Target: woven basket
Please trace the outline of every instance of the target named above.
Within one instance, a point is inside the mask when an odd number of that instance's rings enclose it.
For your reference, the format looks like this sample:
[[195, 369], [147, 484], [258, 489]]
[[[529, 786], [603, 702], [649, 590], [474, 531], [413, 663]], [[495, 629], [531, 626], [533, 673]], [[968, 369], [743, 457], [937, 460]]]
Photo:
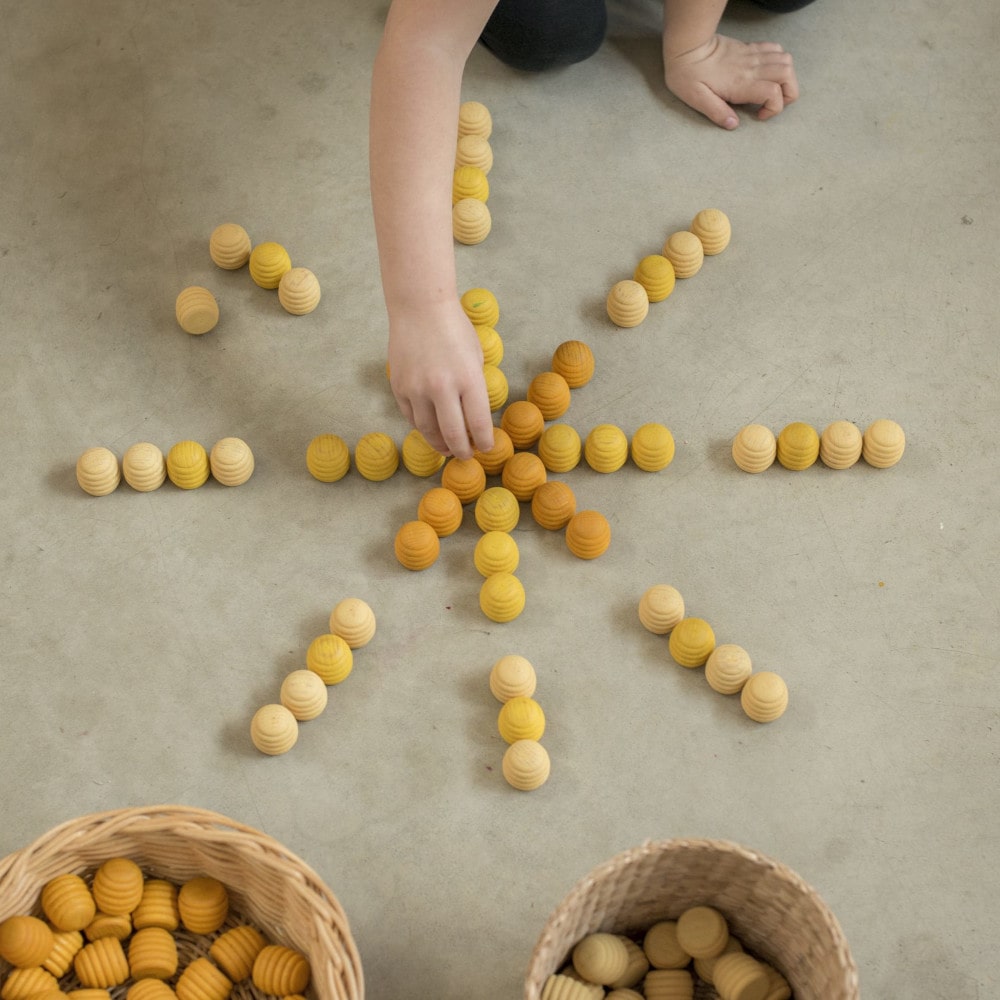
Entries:
[[[546, 978], [564, 966], [575, 944], [585, 935], [598, 931], [639, 935], [658, 920], [675, 919], [686, 909], [699, 904], [713, 906], [725, 914], [734, 935], [754, 954], [778, 968], [787, 978], [796, 1000], [856, 1000], [859, 996], [858, 973], [838, 922], [815, 891], [786, 866], [731, 842], [706, 840], [673, 840], [647, 843], [613, 857], [581, 880], [550, 916], [531, 957], [524, 990], [524, 1000], [539, 1000]], [[695, 995], [702, 1000], [717, 1000], [717, 992], [701, 982]]]
[[[256, 830], [209, 811], [177, 806], [158, 806], [147, 808], [130, 808], [88, 815], [62, 824], [0, 862], [0, 922], [13, 914], [40, 914], [40, 893], [45, 882], [67, 871], [88, 878], [101, 863], [113, 857], [126, 857], [137, 863], [145, 873], [180, 884], [196, 876], [212, 876], [228, 887], [231, 915], [223, 930], [240, 921], [252, 923], [274, 943], [284, 944], [304, 953], [311, 963], [310, 994], [318, 1000], [363, 1000], [364, 990], [361, 963], [343, 911], [333, 894], [314, 871], [279, 843]], [[180, 930], [176, 935], [182, 964], [205, 953], [214, 937], [189, 935]], [[234, 987], [233, 1000], [265, 1000], [248, 980]], [[0, 960], [0, 976], [9, 972], [9, 966]], [[126, 992], [121, 986], [112, 992], [116, 999]], [[61, 984], [65, 990], [76, 986], [68, 980]]]

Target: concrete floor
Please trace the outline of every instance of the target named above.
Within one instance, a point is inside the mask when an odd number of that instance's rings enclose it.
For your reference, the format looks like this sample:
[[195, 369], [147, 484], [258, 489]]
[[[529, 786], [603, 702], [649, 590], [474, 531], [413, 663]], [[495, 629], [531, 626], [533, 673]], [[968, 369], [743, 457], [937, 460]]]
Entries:
[[[969, 1000], [1000, 995], [998, 832], [1000, 713], [995, 432], [998, 416], [997, 280], [1000, 161], [996, 4], [825, 2], [780, 19], [734, 4], [724, 26], [733, 36], [780, 40], [796, 57], [803, 98], [777, 120], [723, 133], [677, 103], [661, 86], [655, 6], [615, 7], [609, 41], [588, 63], [540, 77], [512, 72], [478, 49], [469, 63], [464, 92], [493, 110], [492, 235], [479, 247], [457, 247], [460, 284], [496, 292], [513, 399], [569, 337], [592, 344], [598, 371], [564, 418], [584, 434], [597, 423], [666, 422], [678, 440], [676, 460], [665, 472], [567, 473], [579, 503], [609, 516], [615, 540], [602, 559], [582, 563], [525, 514], [516, 533], [528, 606], [515, 622], [496, 626], [478, 611], [472, 516], [429, 571], [413, 575], [395, 563], [391, 539], [429, 484], [402, 470], [388, 482], [317, 483], [306, 471], [303, 452], [314, 434], [406, 433], [383, 376], [385, 327], [368, 199], [366, 146], [369, 73], [385, 5], [239, 1], [212, 5], [54, 2], [4, 5], [0, 41], [0, 195], [2, 626], [2, 855], [71, 816], [130, 804], [181, 803], [211, 808], [269, 832], [320, 871], [345, 907], [364, 962], [368, 997], [516, 997], [544, 919], [579, 878], [603, 860], [650, 837], [727, 837], [786, 862], [821, 892], [845, 928], [867, 997]], [[762, 727], [669, 658], [665, 641], [638, 625], [638, 597], [658, 582], [675, 584], [694, 613], [788, 681], [792, 702], [781, 721]], [[287, 757], [265, 758], [249, 744], [248, 725], [345, 596], [364, 597], [378, 614], [378, 635]], [[214, 440], [233, 434], [251, 443], [258, 467], [248, 485], [88, 497], [76, 487], [73, 464], [85, 447]], [[907, 431], [906, 455], [896, 468], [742, 474], [730, 463], [729, 440], [744, 423], [868, 421], [895, 418]], [[705, 206], [730, 214], [733, 244], [630, 332], [611, 327], [602, 308], [608, 287]], [[505, 786], [488, 669], [510, 651], [535, 663], [554, 772], [544, 789], [524, 795]], [[246, 275], [217, 270], [206, 253], [210, 229], [228, 219], [285, 245], [324, 285], [319, 311], [294, 319]], [[172, 317], [176, 292], [194, 282], [214, 289], [224, 318], [209, 336], [187, 337]]]

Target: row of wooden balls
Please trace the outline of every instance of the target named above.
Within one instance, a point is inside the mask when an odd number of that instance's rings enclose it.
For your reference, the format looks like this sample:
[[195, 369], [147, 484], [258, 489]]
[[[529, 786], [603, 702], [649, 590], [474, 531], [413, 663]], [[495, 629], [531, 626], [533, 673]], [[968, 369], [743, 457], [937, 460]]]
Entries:
[[[304, 267], [293, 267], [289, 253], [281, 244], [271, 241], [262, 242], [254, 246], [246, 229], [237, 223], [223, 223], [214, 229], [209, 238], [209, 252], [214, 264], [226, 270], [237, 270], [248, 264], [250, 277], [260, 288], [277, 289], [279, 302], [286, 311], [294, 315], [305, 315], [316, 309], [322, 296], [319, 281], [312, 271]], [[195, 285], [182, 289], [175, 301], [175, 317], [181, 328], [190, 335], [206, 334], [218, 324], [220, 313], [218, 303], [212, 292], [203, 286]]]
[[486, 177], [493, 165], [493, 153], [489, 141], [492, 131], [492, 117], [487, 107], [479, 101], [467, 101], [460, 104], [452, 197], [452, 219], [454, 240], [465, 245], [475, 245], [484, 241], [491, 231], [492, 219], [486, 203], [489, 196], [489, 183]]
[[738, 467], [747, 473], [759, 473], [770, 467], [775, 461], [791, 471], [805, 470], [820, 461], [829, 468], [839, 470], [850, 468], [861, 459], [874, 468], [889, 468], [898, 463], [905, 449], [905, 433], [897, 422], [887, 419], [876, 419], [863, 432], [852, 422], [840, 419], [831, 423], [820, 434], [809, 423], [793, 422], [785, 426], [776, 437], [768, 427], [754, 423], [741, 428], [732, 443], [732, 457]]
[[312, 720], [323, 712], [328, 702], [328, 688], [346, 680], [353, 668], [353, 651], [367, 645], [375, 635], [376, 619], [371, 607], [359, 598], [345, 598], [336, 604], [330, 615], [328, 633], [317, 636], [307, 648], [305, 668], [292, 671], [282, 680], [278, 702], [265, 704], [256, 711], [251, 720], [250, 733], [253, 744], [262, 753], [274, 757], [288, 752], [297, 742], [300, 722]]
[[150, 492], [157, 489], [168, 479], [179, 488], [190, 490], [202, 486], [210, 476], [224, 486], [240, 486], [250, 478], [254, 470], [254, 456], [246, 442], [236, 437], [226, 437], [217, 441], [209, 453], [198, 441], [184, 440], [171, 447], [166, 456], [154, 443], [140, 442], [128, 447], [120, 462], [116, 454], [106, 447], [90, 447], [81, 454], [76, 463], [76, 478], [81, 489], [93, 496], [105, 496], [116, 490], [122, 478], [137, 492]]
[[735, 644], [716, 645], [715, 632], [706, 620], [696, 617], [686, 617], [683, 597], [677, 589], [668, 584], [657, 584], [647, 589], [639, 600], [638, 613], [641, 624], [649, 631], [658, 635], [669, 635], [668, 647], [671, 657], [681, 666], [692, 669], [704, 666], [706, 680], [712, 689], [724, 695], [740, 694], [743, 711], [754, 721], [762, 723], [774, 721], [784, 713], [788, 704], [788, 688], [782, 677], [771, 671], [753, 672], [751, 658], [744, 648]]
[[541, 706], [534, 698], [537, 681], [533, 664], [520, 654], [507, 654], [494, 662], [489, 675], [489, 687], [492, 694], [501, 704], [497, 724], [500, 735], [508, 745], [502, 760], [502, 773], [509, 784], [518, 790], [529, 791], [537, 789], [549, 779], [551, 766], [549, 755], [540, 742], [545, 729], [545, 715]]
[[625, 279], [615, 283], [609, 291], [606, 301], [607, 314], [615, 325], [622, 328], [636, 327], [647, 317], [650, 303], [665, 300], [674, 289], [676, 278], [684, 279], [694, 275], [701, 269], [705, 257], [721, 253], [729, 244], [731, 237], [731, 225], [727, 216], [718, 209], [703, 209], [696, 214], [688, 230], [675, 231], [666, 240], [660, 254], [646, 255], [638, 264], [631, 279]]

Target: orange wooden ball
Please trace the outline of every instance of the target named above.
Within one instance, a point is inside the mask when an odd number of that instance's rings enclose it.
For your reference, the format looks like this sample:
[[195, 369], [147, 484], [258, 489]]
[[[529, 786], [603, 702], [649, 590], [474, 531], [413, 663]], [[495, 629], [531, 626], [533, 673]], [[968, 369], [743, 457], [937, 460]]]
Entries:
[[512, 403], [505, 409], [501, 418], [501, 426], [507, 433], [516, 449], [526, 449], [532, 447], [539, 439], [544, 429], [545, 419], [539, 407], [534, 403], [527, 400], [519, 400]]
[[516, 452], [505, 465], [501, 477], [502, 485], [510, 491], [519, 501], [526, 502], [530, 501], [535, 491], [547, 478], [547, 472], [540, 458], [531, 452]]
[[447, 461], [442, 470], [441, 485], [455, 493], [463, 504], [471, 503], [481, 495], [486, 485], [486, 473], [481, 464], [474, 458], [464, 459], [452, 458]]
[[405, 568], [415, 571], [426, 569], [434, 563], [440, 553], [440, 543], [438, 534], [432, 526], [423, 520], [415, 520], [404, 523], [397, 532], [394, 543], [394, 549], [397, 559]]
[[572, 553], [580, 559], [594, 559], [603, 554], [611, 543], [611, 530], [609, 522], [600, 512], [593, 510], [585, 510], [574, 514], [566, 526], [566, 543]]

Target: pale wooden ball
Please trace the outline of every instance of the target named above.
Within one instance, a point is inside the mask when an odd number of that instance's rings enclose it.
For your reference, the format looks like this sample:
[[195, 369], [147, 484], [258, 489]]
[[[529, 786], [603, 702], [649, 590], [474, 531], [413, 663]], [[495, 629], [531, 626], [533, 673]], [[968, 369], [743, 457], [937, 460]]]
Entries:
[[331, 633], [343, 637], [352, 650], [365, 646], [370, 642], [376, 632], [376, 619], [374, 613], [368, 604], [359, 598], [344, 598], [332, 610], [329, 624]]
[[754, 721], [764, 723], [773, 721], [778, 718], [785, 712], [788, 702], [788, 691], [785, 682], [778, 674], [768, 671], [762, 671], [750, 676], [745, 683], [741, 692], [741, 704], [745, 713]]
[[254, 247], [249, 258], [249, 272], [252, 279], [259, 287], [266, 289], [276, 289], [279, 285], [282, 277], [292, 266], [288, 251], [281, 245], [272, 241], [265, 241]]
[[601, 513], [595, 510], [583, 510], [573, 515], [567, 524], [565, 538], [567, 546], [573, 554], [579, 558], [588, 560], [597, 558], [607, 550], [611, 541], [611, 530], [609, 522]]
[[624, 944], [617, 935], [606, 933], [592, 933], [581, 939], [575, 946], [572, 953], [572, 963], [574, 968], [584, 980], [601, 985], [608, 985], [622, 976], [628, 968], [628, 952]]
[[650, 971], [646, 976], [643, 982], [643, 994], [646, 1000], [691, 1000], [694, 996], [694, 981], [690, 973], [685, 969], [659, 969]]
[[105, 447], [93, 447], [85, 450], [78, 459], [76, 465], [76, 478], [81, 489], [93, 496], [104, 496], [113, 492], [120, 483], [121, 473], [117, 456]]
[[469, 165], [477, 167], [488, 175], [492, 167], [494, 160], [492, 148], [487, 138], [483, 136], [474, 134], [468, 134], [459, 137], [457, 141], [455, 167]]
[[751, 1000], [755, 997], [768, 1000], [770, 979], [763, 965], [750, 956], [742, 952], [733, 952], [719, 956], [713, 968], [713, 984], [721, 997], [732, 997], [736, 1000]]
[[603, 1000], [605, 993], [604, 989], [600, 986], [586, 982], [578, 978], [577, 974], [569, 966], [568, 970], [548, 976], [543, 986], [540, 1000]]
[[214, 263], [221, 268], [229, 270], [237, 270], [248, 262], [252, 247], [251, 239], [245, 228], [235, 223], [223, 223], [215, 228], [210, 236], [209, 247], [210, 256]]
[[612, 473], [621, 468], [628, 458], [629, 446], [628, 438], [622, 430], [613, 424], [600, 424], [589, 432], [584, 443], [584, 456], [589, 466], [595, 471], [602, 473]]
[[286, 311], [294, 315], [305, 315], [315, 310], [321, 298], [321, 288], [316, 275], [309, 269], [302, 267], [292, 267], [281, 276], [278, 285], [278, 294], [279, 302]]
[[510, 744], [504, 754], [502, 761], [502, 771], [505, 778], [510, 785], [518, 790], [529, 791], [537, 789], [547, 781], [550, 774], [551, 763], [547, 751], [537, 740], [522, 739]]
[[319, 481], [329, 483], [338, 481], [346, 475], [350, 467], [350, 454], [346, 442], [339, 436], [331, 433], [318, 435], [311, 440], [306, 452], [306, 465], [311, 475]]
[[692, 958], [709, 958], [722, 954], [729, 937], [729, 933], [727, 921], [721, 912], [710, 906], [701, 905], [692, 907], [682, 912], [677, 921], [677, 942]]
[[254, 745], [260, 752], [269, 755], [280, 755], [290, 750], [298, 739], [298, 723], [291, 711], [282, 704], [267, 704], [258, 709], [251, 721], [251, 738]]
[[483, 467], [488, 476], [500, 475], [506, 463], [514, 455], [514, 445], [506, 431], [498, 427], [494, 427], [493, 433], [494, 439], [494, 446], [487, 451], [474, 451], [474, 457]]
[[508, 532], [494, 531], [487, 531], [479, 539], [474, 547], [473, 558], [475, 567], [480, 574], [487, 578], [495, 574], [504, 573], [513, 574], [519, 563], [519, 550], [515, 540]]
[[412, 474], [421, 478], [426, 478], [439, 471], [446, 461], [446, 457], [431, 446], [419, 430], [413, 428], [407, 434], [403, 441], [401, 451], [403, 466]]
[[791, 471], [802, 471], [812, 466], [818, 458], [820, 447], [819, 435], [812, 426], [804, 422], [796, 421], [785, 426], [778, 434], [776, 444], [776, 457], [780, 465]]
[[520, 615], [525, 605], [526, 597], [522, 582], [511, 573], [500, 572], [486, 577], [480, 589], [479, 600], [481, 611], [491, 620], [500, 623], [508, 622]]
[[130, 446], [122, 457], [122, 475], [130, 487], [140, 492], [150, 492], [160, 487], [166, 479], [166, 460], [160, 448], [150, 442], [140, 442]]
[[491, 231], [492, 223], [491, 214], [485, 202], [475, 198], [464, 198], [454, 204], [452, 210], [453, 234], [456, 241], [465, 245], [476, 245], [484, 241]]
[[638, 608], [638, 613], [641, 624], [650, 632], [660, 635], [668, 635], [684, 616], [684, 600], [679, 591], [671, 585], [657, 584], [648, 588], [641, 597]]
[[458, 136], [475, 135], [489, 140], [493, 125], [490, 111], [483, 103], [469, 100], [461, 103], [459, 110], [458, 125]]
[[541, 459], [531, 452], [518, 451], [505, 464], [501, 474], [501, 484], [507, 489], [521, 502], [530, 502], [535, 492], [547, 479], [547, 471]]
[[576, 500], [574, 492], [566, 483], [559, 481], [546, 481], [538, 486], [531, 497], [531, 510], [534, 520], [543, 528], [554, 531], [563, 529], [576, 512]]
[[887, 419], [878, 419], [869, 425], [864, 432], [862, 456], [867, 464], [877, 468], [888, 468], [894, 466], [902, 457], [905, 447], [905, 435], [902, 427], [894, 421]]
[[645, 933], [642, 947], [651, 965], [658, 969], [684, 968], [690, 963], [691, 957], [680, 945], [677, 938], [677, 922], [668, 920], [655, 923]]
[[673, 265], [675, 276], [682, 279], [693, 276], [701, 269], [704, 258], [704, 249], [699, 237], [688, 231], [679, 231], [670, 235], [664, 245], [662, 253]]
[[543, 431], [537, 446], [538, 456], [547, 470], [553, 472], [567, 472], [578, 466], [582, 453], [582, 443], [578, 432], [571, 426], [564, 424], [552, 424]]
[[728, 695], [738, 693], [752, 673], [752, 663], [748, 652], [739, 645], [729, 643], [716, 646], [705, 663], [705, 677], [710, 686], [717, 692]]
[[219, 318], [219, 308], [216, 299], [208, 289], [201, 286], [189, 286], [179, 293], [175, 302], [175, 314], [177, 322], [185, 332], [194, 335], [201, 335], [207, 333], [217, 325]]
[[[702, 980], [710, 985], [714, 983], [714, 967], [720, 956], [709, 958], [699, 958], [694, 960], [694, 968], [696, 973]], [[744, 950], [738, 939], [730, 935], [722, 954], [729, 954], [735, 952], [740, 952]], [[767, 996], [766, 1000], [773, 1000]]]
[[606, 310], [611, 321], [620, 328], [632, 328], [637, 326], [646, 318], [649, 308], [649, 298], [643, 285], [633, 279], [625, 279], [614, 284], [608, 294], [606, 301]]
[[528, 659], [518, 654], [506, 654], [498, 659], [492, 666], [489, 678], [490, 691], [497, 700], [504, 703], [515, 697], [530, 697], [535, 693], [537, 682], [536, 672]]
[[754, 474], [764, 471], [773, 464], [776, 453], [776, 440], [772, 431], [764, 425], [754, 423], [743, 427], [734, 438], [731, 451], [734, 462], [743, 471]]
[[297, 721], [311, 720], [321, 714], [327, 705], [328, 696], [327, 687], [320, 676], [311, 669], [303, 668], [289, 673], [282, 682], [279, 695], [281, 704], [291, 712]]
[[852, 422], [844, 420], [838, 420], [829, 424], [820, 435], [819, 458], [830, 469], [841, 470], [852, 467], [862, 455], [862, 433]]
[[[629, 937], [619, 934], [619, 938], [624, 944], [629, 956], [629, 963], [625, 973], [608, 986], [613, 992], [608, 995], [613, 997], [618, 994], [617, 1000], [630, 1000], [628, 993], [633, 992], [632, 987], [637, 986], [649, 970], [650, 964], [642, 948]], [[620, 996], [622, 991], [626, 993], [625, 997]]]
[[588, 383], [593, 376], [595, 369], [595, 359], [591, 348], [584, 342], [577, 340], [569, 340], [558, 345], [554, 352], [552, 362], [552, 370], [562, 375], [571, 389], [576, 389]]
[[417, 519], [403, 523], [397, 532], [394, 542], [394, 552], [401, 565], [412, 571], [419, 571], [430, 567], [437, 559], [440, 553], [440, 542], [438, 534], [432, 526], [425, 521]]
[[454, 533], [461, 525], [464, 514], [462, 502], [452, 490], [444, 487], [433, 487], [425, 493], [419, 502], [417, 513], [418, 519], [427, 523], [439, 537], [445, 537]]
[[244, 484], [252, 476], [255, 466], [253, 453], [245, 441], [236, 437], [227, 437], [221, 439], [214, 444], [209, 455], [210, 470], [213, 477], [222, 485], [232, 487]]
[[719, 210], [710, 208], [699, 211], [691, 222], [690, 231], [700, 240], [705, 255], [715, 255], [722, 252], [729, 245], [731, 237], [731, 224], [726, 214]]
[[641, 258], [632, 278], [645, 288], [650, 303], [663, 301], [670, 295], [675, 286], [675, 275], [673, 266], [669, 259], [661, 255], [654, 254]]
[[711, 627], [705, 620], [695, 617], [686, 617], [676, 624], [670, 633], [669, 651], [674, 660], [680, 665], [687, 668], [695, 668], [704, 665], [715, 647], [715, 636]]
[[471, 323], [475, 326], [485, 325], [486, 326], [495, 327], [500, 317], [499, 303], [494, 293], [485, 288], [477, 287], [466, 290], [460, 298], [460, 303]]
[[545, 421], [557, 420], [569, 409], [571, 398], [570, 388], [565, 378], [558, 373], [550, 371], [540, 373], [533, 378], [529, 384], [527, 392], [527, 400], [535, 404], [539, 409]]

